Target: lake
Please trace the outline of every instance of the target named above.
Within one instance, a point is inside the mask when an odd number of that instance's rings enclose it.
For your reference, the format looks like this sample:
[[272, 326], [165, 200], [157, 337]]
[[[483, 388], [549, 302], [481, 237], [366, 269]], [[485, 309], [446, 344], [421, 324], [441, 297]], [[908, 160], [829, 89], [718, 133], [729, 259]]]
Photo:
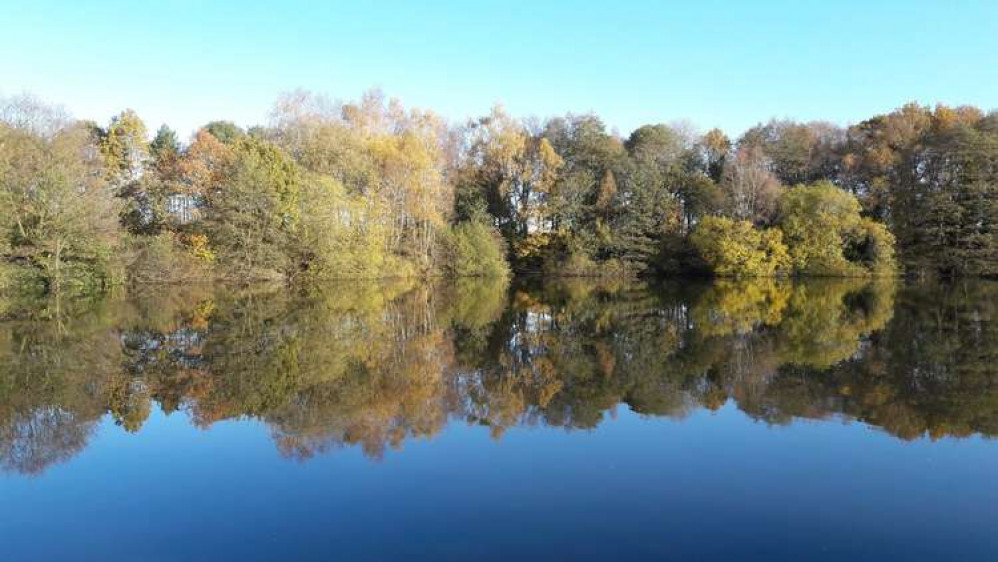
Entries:
[[998, 560], [998, 358], [998, 283], [962, 281], [946, 285], [854, 280], [635, 283], [618, 281], [536, 280], [438, 282], [344, 283], [307, 294], [265, 287], [150, 287], [97, 298], [2, 302], [0, 340], [0, 560], [596, 560]]

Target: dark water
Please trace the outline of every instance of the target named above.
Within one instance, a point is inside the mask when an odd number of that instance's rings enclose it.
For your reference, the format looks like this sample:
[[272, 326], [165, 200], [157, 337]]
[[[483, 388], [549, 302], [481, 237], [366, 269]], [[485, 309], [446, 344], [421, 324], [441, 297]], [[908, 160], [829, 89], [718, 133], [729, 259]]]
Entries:
[[344, 284], [307, 297], [280, 290], [195, 287], [149, 290], [89, 301], [3, 302], [0, 343], [0, 560], [574, 560], [998, 560], [998, 332], [998, 285], [981, 282], [916, 287], [852, 280], [789, 284], [769, 282], [648, 285], [583, 281], [514, 284], [480, 281], [430, 287], [414, 284]]

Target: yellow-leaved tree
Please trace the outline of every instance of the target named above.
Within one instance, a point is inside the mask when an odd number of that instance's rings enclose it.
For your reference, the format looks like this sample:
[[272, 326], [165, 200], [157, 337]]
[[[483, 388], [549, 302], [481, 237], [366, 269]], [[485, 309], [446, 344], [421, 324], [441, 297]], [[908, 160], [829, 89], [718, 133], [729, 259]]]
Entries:
[[861, 207], [856, 197], [828, 182], [820, 182], [812, 185], [800, 185], [789, 190], [781, 197], [779, 224], [787, 244], [795, 271], [809, 275], [846, 276], [885, 275], [894, 272], [894, 238], [884, 225], [860, 215]]
[[757, 229], [748, 221], [735, 220], [724, 217], [711, 216], [703, 218], [691, 236], [691, 242], [715, 274], [724, 277], [741, 277], [770, 276], [790, 273], [791, 263], [781, 231], [774, 229]]

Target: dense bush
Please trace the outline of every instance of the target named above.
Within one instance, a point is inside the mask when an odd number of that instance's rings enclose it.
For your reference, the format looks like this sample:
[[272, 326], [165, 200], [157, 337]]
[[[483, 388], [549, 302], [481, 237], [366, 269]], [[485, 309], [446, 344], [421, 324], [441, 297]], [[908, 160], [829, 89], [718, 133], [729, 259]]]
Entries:
[[860, 216], [861, 207], [855, 196], [827, 182], [820, 182], [813, 185], [802, 185], [789, 190], [781, 197], [779, 225], [784, 234], [795, 271], [802, 274], [833, 276], [856, 276], [891, 273], [894, 269], [893, 252], [893, 238], [883, 225]]
[[301, 222], [296, 243], [296, 274], [311, 282], [323, 280], [354, 277], [366, 278], [404, 276], [405, 271], [388, 251], [388, 231], [378, 219], [380, 212], [377, 202], [357, 194], [350, 194], [342, 183], [330, 177], [310, 174], [303, 183], [301, 195]]
[[722, 217], [705, 217], [696, 228], [691, 237], [693, 244], [716, 275], [727, 277], [740, 277], [771, 276], [789, 273], [791, 262], [780, 231], [776, 229], [757, 229], [749, 221], [740, 221]]
[[480, 220], [460, 222], [450, 230], [445, 247], [448, 255], [446, 260], [448, 273], [460, 277], [505, 277], [510, 273], [506, 258], [506, 247], [503, 239], [496, 229]]
[[171, 233], [162, 233], [154, 236], [137, 236], [129, 239], [130, 261], [128, 268], [129, 277], [133, 282], [154, 284], [163, 283], [175, 283], [210, 278], [212, 256], [203, 246], [203, 237], [195, 236], [183, 238]]

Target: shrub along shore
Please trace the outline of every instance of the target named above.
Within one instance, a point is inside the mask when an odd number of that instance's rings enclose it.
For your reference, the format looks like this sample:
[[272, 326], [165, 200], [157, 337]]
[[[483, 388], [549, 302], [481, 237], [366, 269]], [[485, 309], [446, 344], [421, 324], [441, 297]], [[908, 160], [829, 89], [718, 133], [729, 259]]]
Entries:
[[354, 102], [339, 102], [298, 90], [279, 97], [266, 124], [245, 129], [225, 120], [208, 123], [184, 143], [166, 124], [152, 134], [137, 114], [127, 109], [103, 124], [72, 119], [62, 110], [28, 96], [0, 99], [0, 287], [35, 287], [45, 291], [102, 289], [117, 283], [173, 283], [200, 280], [276, 280], [307, 284], [338, 278], [505, 276], [512, 272], [568, 275], [869, 276], [902, 273], [924, 276], [998, 276], [998, 113], [967, 107], [909, 105], [845, 128], [825, 122], [772, 121], [755, 126], [733, 140], [717, 128], [700, 134], [685, 126], [645, 125], [624, 137], [610, 131], [596, 115], [567, 115], [544, 120], [512, 118], [501, 106], [464, 123], [449, 123], [430, 111], [409, 109], [375, 91]]

